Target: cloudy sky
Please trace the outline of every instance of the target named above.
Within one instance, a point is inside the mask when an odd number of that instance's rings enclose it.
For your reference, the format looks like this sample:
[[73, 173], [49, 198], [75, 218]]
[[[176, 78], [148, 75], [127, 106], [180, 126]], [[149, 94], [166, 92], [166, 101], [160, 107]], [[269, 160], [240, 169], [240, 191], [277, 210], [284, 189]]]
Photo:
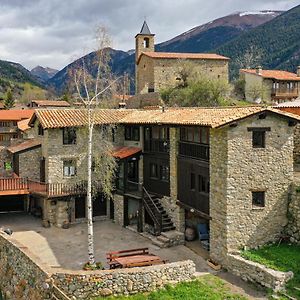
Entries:
[[162, 42], [194, 27], [205, 23], [217, 18], [239, 11], [272, 10], [287, 10], [299, 4], [299, 0], [176, 0], [46, 0], [0, 0], [0, 59], [19, 62], [29, 69], [38, 65], [60, 69], [80, 56], [93, 50], [94, 44], [95, 28], [101, 23], [108, 28], [113, 41], [112, 47], [116, 49], [127, 50], [134, 48], [134, 36], [140, 29], [145, 17], [152, 32], [156, 34], [156, 42]]

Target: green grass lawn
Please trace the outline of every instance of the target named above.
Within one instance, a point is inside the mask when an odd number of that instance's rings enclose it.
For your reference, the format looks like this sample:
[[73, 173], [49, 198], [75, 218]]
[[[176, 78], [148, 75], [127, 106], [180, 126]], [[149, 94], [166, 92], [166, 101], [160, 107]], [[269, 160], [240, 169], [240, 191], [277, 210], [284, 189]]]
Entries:
[[168, 285], [166, 288], [155, 291], [148, 294], [139, 294], [126, 297], [126, 296], [113, 297], [103, 298], [97, 298], [98, 300], [102, 299], [119, 300], [199, 300], [203, 299], [208, 300], [220, 300], [224, 299], [229, 300], [246, 300], [247, 298], [237, 294], [233, 294], [230, 290], [225, 284], [222, 280], [212, 275], [205, 275], [200, 277], [196, 280], [189, 282], [180, 283], [173, 287]]
[[294, 288], [300, 288], [300, 246], [294, 245], [282, 244], [278, 246], [276, 245], [265, 246], [257, 250], [253, 250], [243, 251], [242, 254], [243, 257], [249, 260], [260, 263], [264, 265], [273, 269], [286, 272], [287, 271], [293, 271], [294, 274], [294, 278], [288, 282], [286, 286], [287, 290], [287, 294], [300, 300], [300, 291]]

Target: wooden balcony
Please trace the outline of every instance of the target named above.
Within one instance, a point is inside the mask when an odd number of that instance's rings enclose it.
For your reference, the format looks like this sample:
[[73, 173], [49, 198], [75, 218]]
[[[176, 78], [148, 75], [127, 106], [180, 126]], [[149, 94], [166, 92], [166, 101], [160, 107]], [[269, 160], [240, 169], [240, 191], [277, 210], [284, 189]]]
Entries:
[[44, 196], [49, 198], [53, 197], [60, 197], [74, 195], [81, 195], [86, 193], [87, 189], [87, 182], [81, 182], [72, 184], [64, 183], [48, 183], [48, 184], [30, 180], [26, 178], [0, 178], [0, 195], [15, 195], [36, 194]]
[[283, 99], [296, 98], [300, 95], [299, 94], [298, 88], [293, 88], [295, 89], [272, 89], [272, 90], [271, 94], [272, 98], [278, 99], [282, 98]]
[[0, 178], [0, 196], [7, 195], [24, 195], [29, 194], [28, 184], [28, 180], [25, 178]]
[[201, 159], [207, 161], [209, 161], [209, 145], [205, 144], [202, 144], [187, 142], [180, 141], [179, 144], [179, 155], [186, 157], [197, 159]]

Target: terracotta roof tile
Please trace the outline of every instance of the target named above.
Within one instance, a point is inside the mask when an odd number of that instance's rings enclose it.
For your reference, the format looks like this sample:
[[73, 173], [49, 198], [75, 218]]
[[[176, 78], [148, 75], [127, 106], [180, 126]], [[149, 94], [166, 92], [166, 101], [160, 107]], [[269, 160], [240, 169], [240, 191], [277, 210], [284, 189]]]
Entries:
[[32, 103], [36, 103], [40, 108], [40, 106], [44, 106], [61, 107], [70, 107], [71, 105], [66, 101], [47, 100], [32, 100]]
[[241, 69], [240, 71], [244, 73], [248, 73], [263, 77], [263, 78], [270, 79], [282, 80], [295, 81], [300, 81], [300, 77], [296, 75], [298, 74], [280, 70], [263, 70], [261, 71], [261, 75], [257, 74], [256, 69]]
[[26, 141], [25, 141], [17, 145], [11, 146], [7, 148], [8, 151], [12, 153], [15, 153], [26, 150], [36, 147], [40, 146], [42, 142], [36, 139], [31, 139]]
[[23, 119], [26, 119], [31, 118], [34, 113], [34, 110], [31, 110], [26, 109], [22, 110], [0, 110], [0, 121], [19, 121]]
[[[36, 117], [38, 118], [43, 128], [58, 128], [76, 126], [82, 126], [87, 124], [88, 116], [86, 109], [70, 109], [67, 108], [63, 109], [37, 109], [35, 115], [30, 119], [29, 126], [33, 123]], [[122, 118], [131, 112], [130, 110], [103, 109], [102, 109], [96, 111], [95, 116], [95, 124], [113, 124], [118, 122]]]
[[138, 153], [142, 151], [142, 149], [138, 147], [116, 147], [113, 152], [113, 156], [120, 159], [126, 158]]
[[[198, 107], [196, 108], [166, 108], [163, 113], [162, 109], [144, 110], [124, 110], [104, 109], [97, 111], [96, 120], [95, 124], [129, 124], [154, 125], [158, 124], [173, 125], [195, 125], [206, 126], [216, 128], [261, 112], [268, 111], [281, 115], [283, 115], [300, 121], [300, 116], [298, 116], [275, 109], [270, 107], [266, 108], [259, 106], [249, 106], [245, 107], [231, 107], [209, 108]], [[87, 111], [78, 109], [59, 109], [54, 110], [36, 110], [36, 116], [44, 128], [56, 128], [72, 126], [81, 126], [87, 123]], [[32, 124], [34, 120], [33, 118], [29, 123]]]
[[162, 52], [142, 52], [138, 60], [138, 63], [142, 55], [145, 55], [152, 58], [156, 58], [173, 59], [204, 59], [223, 60], [229, 60], [230, 58], [216, 54], [212, 53], [182, 53]]

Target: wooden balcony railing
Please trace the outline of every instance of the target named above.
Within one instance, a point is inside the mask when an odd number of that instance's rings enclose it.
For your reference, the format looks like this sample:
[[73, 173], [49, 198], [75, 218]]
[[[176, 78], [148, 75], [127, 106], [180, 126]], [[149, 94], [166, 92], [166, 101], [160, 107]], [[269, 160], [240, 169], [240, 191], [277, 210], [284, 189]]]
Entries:
[[180, 155], [192, 158], [205, 160], [208, 161], [209, 159], [209, 145], [205, 144], [200, 144], [188, 142], [184, 142], [180, 141], [179, 144], [179, 155]]
[[6, 191], [23, 190], [28, 190], [28, 182], [27, 178], [0, 178], [0, 191]]
[[18, 192], [22, 191], [24, 193], [39, 194], [43, 195], [47, 197], [54, 197], [72, 195], [78, 195], [85, 194], [87, 190], [87, 183], [85, 182], [73, 183], [75, 184], [67, 183], [43, 183], [36, 181], [30, 180], [26, 178], [0, 178], [0, 192], [4, 195], [6, 191], [8, 195], [13, 191]]
[[299, 93], [298, 88], [294, 88], [296, 89], [272, 89], [271, 95], [274, 97], [298, 97]]

